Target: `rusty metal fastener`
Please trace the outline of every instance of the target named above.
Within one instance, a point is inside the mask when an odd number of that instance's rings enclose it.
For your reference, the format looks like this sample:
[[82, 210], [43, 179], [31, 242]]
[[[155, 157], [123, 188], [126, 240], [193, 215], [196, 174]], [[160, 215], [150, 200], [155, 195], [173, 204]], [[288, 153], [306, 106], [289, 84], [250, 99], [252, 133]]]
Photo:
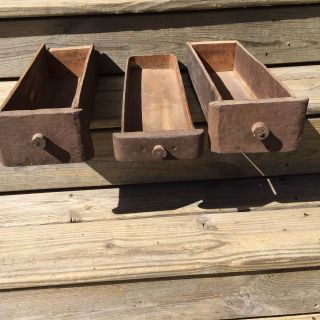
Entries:
[[152, 153], [152, 157], [155, 159], [162, 159], [166, 157], [167, 156], [167, 152], [164, 147], [160, 145], [156, 145], [153, 149]]
[[268, 127], [265, 123], [261, 122], [257, 122], [252, 126], [252, 130], [254, 137], [258, 139], [259, 140], [264, 140], [269, 136], [270, 132], [269, 128]]
[[34, 134], [32, 138], [32, 142], [31, 140], [33, 147], [34, 147], [38, 149], [44, 149], [46, 145], [46, 139], [44, 135], [39, 133], [35, 134]]

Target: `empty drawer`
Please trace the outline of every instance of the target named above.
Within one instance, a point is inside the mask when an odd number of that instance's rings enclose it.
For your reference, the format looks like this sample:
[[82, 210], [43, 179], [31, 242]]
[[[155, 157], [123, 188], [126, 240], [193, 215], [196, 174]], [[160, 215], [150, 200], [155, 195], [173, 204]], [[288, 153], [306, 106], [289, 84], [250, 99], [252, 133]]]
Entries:
[[270, 73], [266, 67], [259, 62], [237, 41], [225, 41], [221, 42], [209, 42], [187, 43], [188, 50], [187, 63], [191, 79], [200, 103], [208, 123], [208, 129], [211, 145], [211, 151], [219, 153], [231, 153], [246, 152], [251, 153], [277, 151], [286, 152], [296, 150], [301, 140], [308, 101], [308, 98], [296, 98]]
[[93, 148], [89, 129], [90, 123], [90, 110], [94, 101], [96, 73], [94, 58], [94, 47], [90, 46], [48, 49], [43, 45], [4, 103], [0, 110], [0, 151], [3, 164], [8, 166], [37, 165], [58, 163], [77, 162], [87, 160], [93, 156]]
[[153, 56], [136, 56], [128, 58], [124, 89], [122, 116], [121, 133], [113, 133], [114, 150], [116, 159], [120, 161], [143, 161], [167, 159], [192, 159], [201, 155], [203, 147], [203, 130], [194, 128], [192, 122], [176, 57], [172, 55], [157, 55]]

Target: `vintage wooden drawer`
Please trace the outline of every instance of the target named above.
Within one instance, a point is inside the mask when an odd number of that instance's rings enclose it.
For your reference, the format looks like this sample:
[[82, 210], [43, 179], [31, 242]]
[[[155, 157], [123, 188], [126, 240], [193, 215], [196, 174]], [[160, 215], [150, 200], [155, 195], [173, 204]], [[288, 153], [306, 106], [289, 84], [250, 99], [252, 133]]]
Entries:
[[143, 161], [165, 159], [192, 159], [201, 155], [203, 148], [203, 130], [194, 128], [192, 122], [176, 57], [172, 55], [157, 55], [153, 56], [133, 56], [128, 59], [124, 89], [122, 116], [121, 133], [114, 133], [113, 138], [115, 158], [120, 161]]
[[0, 109], [0, 145], [1, 159], [4, 165], [9, 166], [35, 165], [59, 163], [80, 162], [93, 157], [93, 148], [89, 129], [90, 123], [90, 110], [93, 105], [95, 92], [96, 72], [93, 46], [88, 46], [48, 49], [43, 45], [14, 88]]
[[228, 153], [249, 152], [247, 153], [278, 151], [284, 152], [296, 150], [301, 140], [304, 124], [308, 98], [296, 98], [270, 73], [266, 67], [259, 62], [237, 41], [223, 41], [221, 42], [206, 42], [188, 43], [187, 64], [191, 79], [200, 103], [208, 123], [208, 129], [211, 145], [211, 151], [219, 153]]

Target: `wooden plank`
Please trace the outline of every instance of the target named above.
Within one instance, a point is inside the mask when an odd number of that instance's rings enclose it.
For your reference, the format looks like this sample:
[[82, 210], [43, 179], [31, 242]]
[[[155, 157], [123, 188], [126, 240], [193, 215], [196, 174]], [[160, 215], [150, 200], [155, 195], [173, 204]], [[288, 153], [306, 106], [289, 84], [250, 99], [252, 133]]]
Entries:
[[[320, 114], [320, 65], [311, 65], [307, 66], [269, 68], [297, 97], [309, 97], [308, 115], [315, 115]], [[92, 128], [111, 128], [120, 126], [121, 109], [123, 88], [123, 76], [108, 76], [99, 78], [93, 118], [91, 125]], [[190, 108], [194, 122], [204, 122], [205, 120], [201, 109], [191, 83], [187, 74], [183, 72], [183, 79]], [[15, 81], [0, 81], [0, 104], [3, 102], [14, 86]]]
[[213, 274], [219, 274], [295, 268], [320, 267], [320, 256], [319, 233], [320, 223], [319, 208], [297, 208], [256, 212], [244, 214], [235, 213], [215, 214], [186, 214], [178, 216], [157, 217], [142, 219], [114, 220], [27, 226], [2, 228], [0, 247], [1, 256], [0, 289], [5, 289], [86, 283], [102, 281], [110, 281]]
[[93, 43], [101, 53], [99, 60], [101, 73], [118, 73], [124, 70], [128, 55], [171, 53], [176, 54], [181, 62], [185, 64], [186, 52], [186, 41], [195, 41], [233, 39], [241, 41], [261, 62], [269, 64], [314, 61], [319, 61], [320, 37], [319, 33], [320, 25], [320, 5], [302, 5], [300, 6], [257, 8], [203, 11], [179, 12], [155, 14], [127, 15], [110, 15], [52, 18], [7, 19], [0, 20], [0, 77], [17, 77], [30, 60], [36, 49], [45, 41], [50, 47], [80, 45]]
[[310, 66], [305, 66], [274, 68], [270, 68], [271, 72], [276, 76], [298, 97], [309, 97], [309, 101], [308, 112], [309, 115], [315, 115], [320, 114], [320, 76], [319, 78], [320, 70], [320, 65], [308, 65]]
[[[256, 317], [282, 315], [300, 313], [318, 312], [320, 295], [319, 279], [320, 275], [319, 270], [293, 272], [243, 275], [236, 276], [210, 277], [140, 282], [106, 284], [53, 288], [46, 288], [39, 290], [21, 290], [5, 292], [0, 292], [0, 318], [8, 320], [21, 319], [40, 320], [63, 319], [89, 319], [102, 320], [106, 319], [125, 320], [137, 320], [146, 319], [165, 320], [169, 319], [182, 320], [212, 320], [248, 317]], [[299, 316], [271, 318], [275, 320], [320, 320], [319, 313]]]
[[212, 1], [208, 0], [190, 0], [186, 2], [178, 0], [163, 1], [155, 0], [78, 0], [58, 0], [53, 2], [34, 0], [30, 1], [24, 0], [0, 0], [0, 18], [15, 18], [28, 17], [51, 16], [79, 15], [100, 14], [113, 14], [136, 13], [154, 12], [175, 11], [206, 10], [242, 7], [250, 7], [301, 4], [310, 4], [319, 3], [319, 0], [307, 0], [303, 2], [300, 0], [270, 0], [266, 1], [260, 0], [235, 0], [231, 1], [219, 0]]
[[273, 187], [277, 191], [277, 195], [273, 194], [268, 183], [265, 178], [188, 182], [155, 184], [151, 187], [147, 185], [139, 185], [99, 189], [22, 194], [1, 195], [0, 200], [1, 213], [0, 218], [0, 228], [29, 226], [34, 225], [65, 224], [83, 222], [118, 220], [171, 216], [178, 216], [184, 214], [204, 214], [208, 213], [215, 214], [237, 212], [244, 212], [243, 214], [254, 211], [265, 211], [285, 209], [314, 208], [320, 207], [320, 175], [302, 175], [300, 176], [276, 177], [271, 179]]
[[263, 318], [259, 318], [259, 320], [264, 320], [268, 319], [277, 320], [316, 320], [320, 319], [320, 315], [319, 313], [315, 313], [313, 314], [309, 314], [293, 315], [274, 317]]
[[[135, 162], [130, 163], [122, 162], [117, 162], [114, 158], [111, 135], [113, 130], [99, 130], [93, 132], [94, 145], [96, 156], [91, 160], [85, 163], [20, 167], [6, 167], [0, 166], [0, 192], [64, 188], [101, 186], [175, 181], [200, 180], [247, 177], [256, 177], [261, 175], [251, 163], [241, 154], [219, 155], [208, 151], [208, 142], [205, 141], [206, 150], [203, 156], [194, 160]], [[249, 155], [250, 159], [268, 176], [297, 174], [320, 173], [320, 134], [320, 119], [315, 118], [309, 120], [306, 124], [302, 146], [297, 151], [289, 153], [278, 153], [256, 154]]]

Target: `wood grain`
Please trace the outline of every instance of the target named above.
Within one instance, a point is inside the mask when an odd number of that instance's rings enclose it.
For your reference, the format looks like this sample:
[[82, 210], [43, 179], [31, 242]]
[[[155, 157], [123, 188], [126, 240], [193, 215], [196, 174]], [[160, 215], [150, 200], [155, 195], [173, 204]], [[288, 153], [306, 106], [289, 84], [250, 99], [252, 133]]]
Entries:
[[162, 1], [156, 0], [78, 0], [59, 0], [51, 2], [40, 0], [34, 0], [30, 1], [24, 0], [0, 0], [0, 18], [14, 18], [27, 17], [50, 16], [82, 15], [97, 14], [112, 14], [135, 13], [153, 12], [176, 11], [203, 10], [210, 10], [215, 9], [258, 6], [273, 6], [278, 5], [309, 4], [318, 3], [318, 0], [308, 0], [303, 2], [300, 0], [247, 0], [243, 1], [237, 0], [217, 0], [213, 1], [207, 0], [190, 0], [186, 2], [179, 0], [166, 0]]
[[[212, 320], [250, 317], [277, 316], [289, 314], [319, 312], [320, 289], [318, 280], [320, 276], [319, 270], [306, 271], [279, 273], [273, 273], [217, 277], [213, 277], [124, 283], [106, 284], [53, 288], [46, 288], [39, 290], [21, 290], [5, 292], [0, 292], [0, 318], [8, 320], [21, 319], [40, 320], [63, 319], [89, 319], [102, 320], [106, 319], [125, 320], [138, 320], [145, 319], [166, 320], [170, 319], [181, 320]], [[276, 320], [319, 320], [319, 314], [308, 314], [310, 315], [286, 316], [279, 318], [270, 318]]]
[[175, 53], [181, 62], [185, 64], [186, 52], [186, 41], [195, 41], [237, 39], [248, 48], [261, 62], [269, 64], [314, 61], [319, 61], [320, 36], [318, 32], [320, 28], [320, 5], [300, 5], [302, 6], [273, 7], [187, 12], [176, 12], [156, 14], [126, 15], [112, 15], [50, 18], [8, 19], [0, 20], [0, 78], [17, 77], [30, 60], [35, 51], [44, 42], [53, 47], [92, 44], [101, 52], [100, 59], [100, 73], [118, 73], [124, 71], [127, 58], [131, 55], [166, 53]]
[[305, 66], [274, 68], [270, 68], [270, 70], [277, 78], [281, 80], [283, 84], [289, 88], [292, 93], [298, 97], [309, 97], [309, 101], [308, 112], [309, 115], [315, 115], [320, 114], [320, 76], [319, 78], [320, 70], [320, 65], [308, 65], [310, 66]]
[[[95, 107], [91, 127], [95, 129], [120, 127], [120, 123], [122, 99], [123, 87], [123, 76], [110, 76], [100, 77], [98, 83]], [[308, 115], [320, 115], [320, 65], [311, 65], [309, 66], [281, 67], [275, 68], [270, 68], [271, 72], [277, 76], [297, 97], [309, 97]], [[192, 116], [194, 122], [204, 122], [205, 120], [203, 113], [199, 104], [191, 83], [187, 74], [183, 73], [183, 80]], [[14, 86], [15, 81], [0, 81], [0, 104], [3, 102]]]
[[67, 191], [4, 195], [0, 196], [0, 229], [14, 226], [18, 227], [36, 225], [65, 224], [83, 222], [120, 220], [183, 215], [188, 214], [204, 214], [208, 213], [215, 214], [236, 212], [248, 214], [248, 212], [303, 208], [316, 208], [320, 206], [320, 174], [316, 175], [304, 175], [272, 178], [271, 182], [278, 195], [273, 194], [268, 183], [265, 178], [188, 182], [168, 183], [152, 185], [139, 185], [87, 190], [75, 190]]
[[[272, 318], [271, 319], [278, 320], [318, 320], [320, 316], [319, 312], [314, 314], [306, 314], [296, 315], [292, 315], [277, 317], [271, 317]], [[261, 319], [265, 320], [266, 318], [259, 318], [259, 319], [263, 320]], [[269, 316], [268, 318], [269, 320], [271, 318]]]
[[[98, 130], [92, 132], [96, 157], [86, 163], [82, 163], [21, 167], [6, 167], [0, 166], [0, 192], [62, 188], [83, 187], [116, 185], [160, 182], [215, 179], [249, 177], [256, 177], [261, 175], [251, 163], [241, 154], [219, 155], [208, 151], [208, 142], [205, 141], [206, 150], [203, 156], [194, 160], [135, 162], [129, 163], [115, 161], [111, 137], [113, 130]], [[316, 173], [320, 173], [320, 119], [310, 119], [306, 124], [302, 146], [296, 152], [284, 153], [253, 154], [248, 157], [268, 176]]]
[[303, 208], [265, 211], [245, 214], [233, 213], [226, 213], [222, 215], [202, 214], [187, 214], [178, 216], [158, 217], [138, 219], [99, 221], [63, 224], [33, 225], [22, 227], [1, 228], [0, 257], [1, 255], [0, 289], [18, 288], [121, 280], [140, 279], [211, 274], [218, 274], [296, 268], [320, 267], [320, 254], [319, 233], [320, 223], [319, 208]]

